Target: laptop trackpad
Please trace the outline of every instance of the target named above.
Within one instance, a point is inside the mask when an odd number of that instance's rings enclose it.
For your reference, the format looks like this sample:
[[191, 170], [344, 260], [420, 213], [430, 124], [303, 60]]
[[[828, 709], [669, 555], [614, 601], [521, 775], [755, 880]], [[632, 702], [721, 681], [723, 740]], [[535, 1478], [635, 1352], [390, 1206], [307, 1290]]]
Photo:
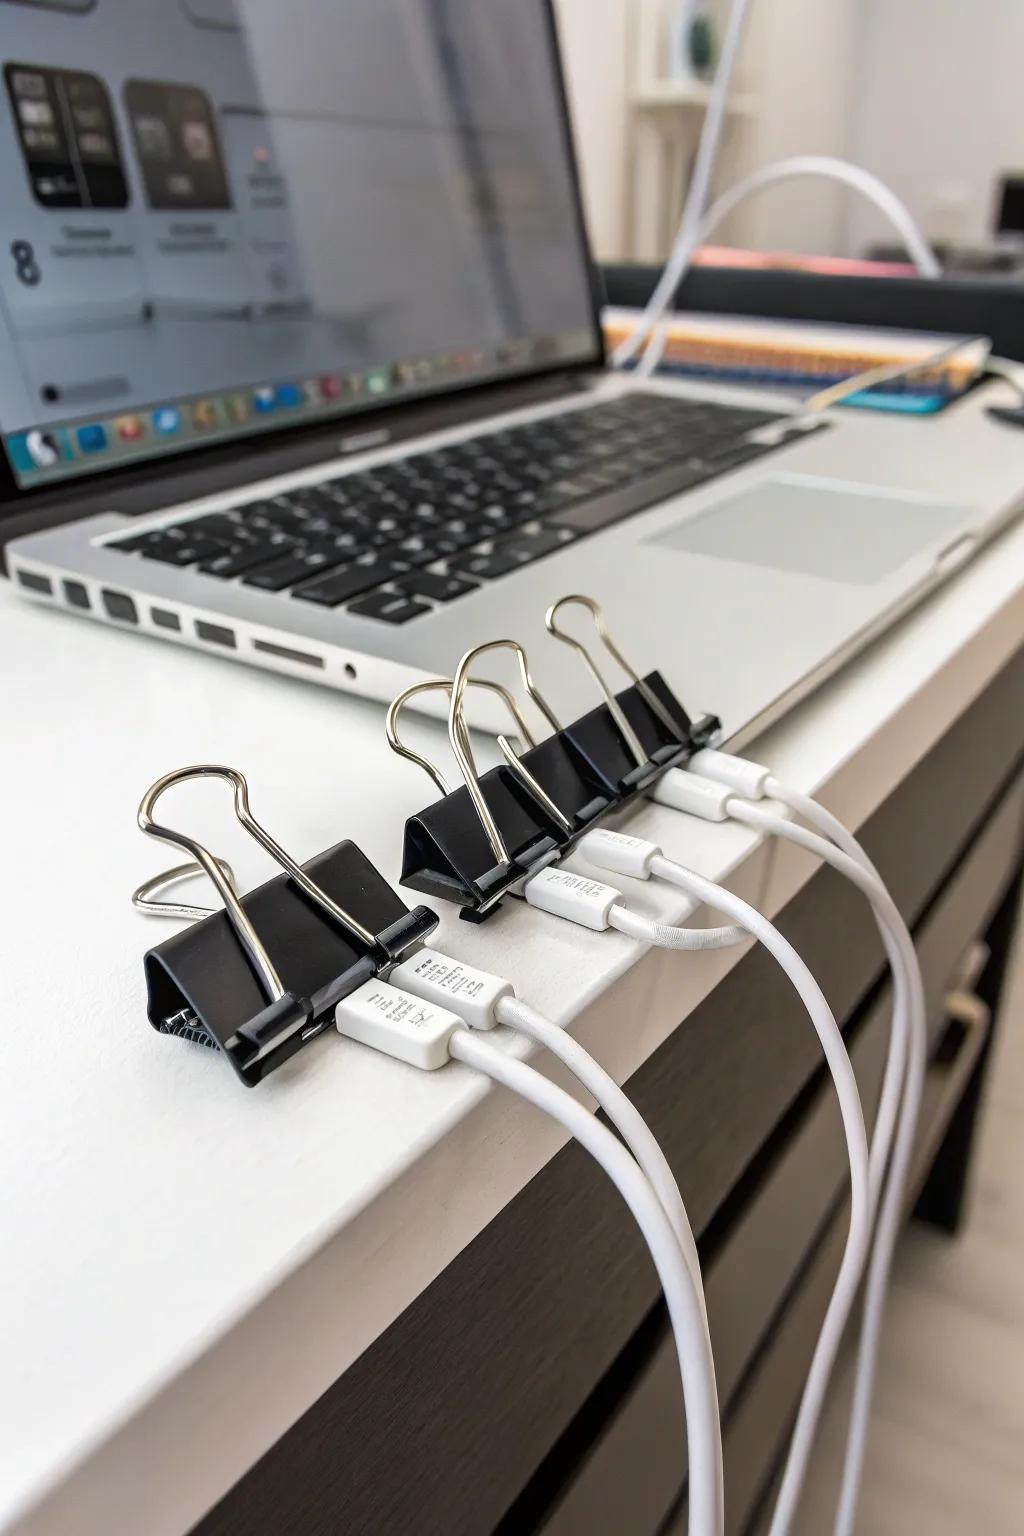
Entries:
[[920, 552], [970, 521], [969, 508], [883, 488], [863, 487], [825, 478], [778, 476], [734, 493], [699, 515], [679, 523], [646, 541], [683, 552], [755, 565], [851, 584], [871, 584], [883, 578]]

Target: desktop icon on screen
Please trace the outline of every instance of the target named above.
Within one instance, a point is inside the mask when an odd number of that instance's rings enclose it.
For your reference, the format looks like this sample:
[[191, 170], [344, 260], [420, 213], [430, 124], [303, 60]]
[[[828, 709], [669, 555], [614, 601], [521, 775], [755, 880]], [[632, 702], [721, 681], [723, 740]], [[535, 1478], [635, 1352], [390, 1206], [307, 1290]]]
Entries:
[[257, 386], [252, 393], [253, 405], [257, 412], [265, 413], [273, 410], [277, 403], [277, 393], [272, 386]]
[[181, 429], [182, 421], [181, 413], [176, 407], [164, 407], [154, 411], [152, 416], [154, 429], [159, 435], [173, 435]]
[[79, 449], [84, 453], [91, 453], [104, 451], [108, 445], [108, 438], [106, 428], [101, 424], [97, 423], [84, 426], [78, 428], [76, 436]]
[[192, 426], [199, 431], [208, 430], [218, 425], [218, 413], [216, 401], [209, 399], [201, 399], [192, 404], [190, 412]]
[[137, 415], [133, 414], [120, 417], [116, 423], [117, 435], [122, 442], [134, 442], [143, 438], [145, 434], [145, 428], [142, 418]]
[[49, 468], [59, 463], [63, 457], [58, 439], [52, 434], [35, 428], [25, 435], [25, 444], [30, 460], [35, 468]]
[[223, 403], [225, 412], [230, 421], [237, 424], [244, 424], [250, 417], [250, 406], [248, 398], [244, 395], [235, 393], [226, 397]]
[[277, 403], [284, 408], [296, 408], [304, 403], [304, 391], [300, 386], [293, 384], [286, 384], [278, 387], [276, 393]]

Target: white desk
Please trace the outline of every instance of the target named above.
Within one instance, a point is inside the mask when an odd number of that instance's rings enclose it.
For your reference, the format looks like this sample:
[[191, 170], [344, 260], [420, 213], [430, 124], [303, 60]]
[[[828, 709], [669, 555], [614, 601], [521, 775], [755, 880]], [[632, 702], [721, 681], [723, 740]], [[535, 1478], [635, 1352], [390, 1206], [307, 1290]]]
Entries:
[[[42, 1536], [135, 1536], [144, 1507], [146, 1536], [181, 1536], [558, 1150], [560, 1136], [532, 1112], [454, 1065], [425, 1076], [328, 1035], [252, 1092], [213, 1054], [158, 1036], [146, 1023], [141, 954], [167, 930], [130, 910], [128, 892], [169, 860], [134, 827], [141, 791], [167, 768], [201, 760], [233, 763], [249, 775], [254, 812], [302, 859], [351, 834], [389, 877], [398, 878], [402, 819], [429, 799], [427, 780], [385, 750], [380, 708], [30, 606], [0, 589], [1, 707], [6, 730], [0, 782], [6, 818], [0, 949], [6, 1032], [0, 1140], [2, 1167], [4, 1421], [0, 1469], [0, 1529]], [[757, 745], [756, 753], [858, 825], [921, 758], [1020, 645], [1024, 630], [1024, 527], [1018, 527]], [[628, 1077], [736, 961], [735, 951], [697, 957], [650, 954], [616, 934], [587, 935], [519, 907], [476, 930], [443, 912], [439, 946], [515, 978], [521, 994], [573, 1029], [621, 1081]], [[677, 855], [777, 910], [810, 875], [809, 861], [763, 850], [743, 829], [683, 825], [673, 813], [649, 806], [635, 823]], [[234, 862], [244, 888], [266, 877], [267, 867], [232, 824], [224, 785], [205, 785], [165, 805]], [[638, 907], [673, 916], [675, 903], [645, 886], [629, 891]]]

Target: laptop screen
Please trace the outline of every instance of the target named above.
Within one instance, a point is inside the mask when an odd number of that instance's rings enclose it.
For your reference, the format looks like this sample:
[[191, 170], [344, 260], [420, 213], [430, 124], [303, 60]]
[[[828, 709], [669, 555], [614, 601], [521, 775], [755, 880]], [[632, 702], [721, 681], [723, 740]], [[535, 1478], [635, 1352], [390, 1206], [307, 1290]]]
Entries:
[[205, 445], [596, 358], [599, 344], [546, 0], [4, 0], [0, 2], [0, 433], [17, 485], [31, 487]]

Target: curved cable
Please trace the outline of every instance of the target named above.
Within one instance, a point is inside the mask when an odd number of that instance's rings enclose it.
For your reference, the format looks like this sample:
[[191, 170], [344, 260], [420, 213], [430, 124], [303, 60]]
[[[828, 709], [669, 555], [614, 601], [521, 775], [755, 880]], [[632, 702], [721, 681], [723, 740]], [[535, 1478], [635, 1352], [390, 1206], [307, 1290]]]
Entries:
[[901, 1107], [910, 1027], [912, 973], [919, 973], [912, 943], [908, 957], [905, 925], [882, 880], [827, 839], [790, 822], [756, 805], [730, 796], [728, 812], [731, 819], [799, 847], [843, 875], [869, 900], [893, 977], [893, 1019], [876, 1124], [871, 1142], [870, 1165], [873, 1210], [877, 1210]]
[[[888, 1182], [883, 1196], [866, 1285], [852, 1405], [840, 1499], [835, 1528], [836, 1536], [853, 1536], [869, 1428], [871, 1408], [888, 1285], [896, 1243], [902, 1221], [905, 1193], [913, 1159], [928, 1059], [927, 1012], [912, 936], [899, 916], [904, 942], [915, 956], [911, 980], [910, 1032], [901, 1117], [893, 1150]], [[823, 805], [769, 776], [765, 792], [787, 806], [866, 870], [877, 876], [877, 870], [857, 839]]]
[[748, 942], [751, 936], [745, 928], [737, 925], [702, 929], [681, 927], [646, 918], [622, 904], [616, 904], [609, 912], [609, 925], [629, 937], [656, 947], [688, 952], [722, 949]]
[[[615, 366], [621, 366], [636, 354], [646, 335], [651, 339], [636, 372], [643, 377], [652, 373], [662, 359], [668, 335], [664, 317], [673, 296], [691, 264], [694, 253], [743, 201], [768, 187], [786, 181], [808, 177], [836, 180], [873, 202], [896, 229], [920, 275], [933, 279], [942, 276], [942, 266], [906, 205], [881, 179], [851, 162], [835, 156], [807, 155], [790, 157], [761, 168], [728, 189], [712, 205], [685, 242], [681, 225], [677, 246], [635, 329], [613, 354]], [[671, 269], [672, 281], [662, 288]]]
[[[650, 1183], [671, 1224], [698, 1297], [704, 1319], [708, 1369], [714, 1382], [714, 1363], [698, 1249], [677, 1181], [658, 1141], [634, 1104], [610, 1075], [575, 1038], [516, 997], [501, 997], [495, 1009], [495, 1018], [556, 1056], [587, 1089], [619, 1134]], [[720, 1456], [717, 1469], [719, 1507], [724, 1508], [724, 1470]]]
[[478, 1033], [456, 1029], [449, 1042], [450, 1055], [512, 1090], [560, 1123], [601, 1166], [627, 1203], [645, 1239], [665, 1295], [678, 1356], [686, 1410], [686, 1434], [689, 1470], [689, 1536], [721, 1536], [725, 1516], [718, 1502], [718, 1467], [721, 1457], [720, 1429], [713, 1371], [709, 1370], [705, 1316], [672, 1225], [646, 1176], [618, 1139], [577, 1101], [538, 1072], [506, 1054]]
[[981, 334], [954, 339], [920, 358], [880, 364], [843, 379], [819, 391], [803, 402], [798, 419], [817, 414], [861, 392], [919, 374], [931, 372], [967, 348], [980, 342], [987, 346], [988, 338]]
[[751, 0], [733, 0], [704, 120], [684, 209], [676, 239], [660, 278], [634, 330], [614, 351], [611, 361], [615, 367], [622, 367], [633, 358], [664, 313], [689, 265], [693, 252], [703, 239], [704, 215], [718, 152], [730, 89], [749, 13]]
[[855, 1075], [839, 1028], [823, 993], [799, 954], [774, 925], [738, 896], [659, 854], [651, 860], [651, 872], [732, 918], [763, 944], [786, 972], [808, 1012], [822, 1046], [838, 1098], [850, 1162], [851, 1202], [849, 1227], [840, 1269], [816, 1346], [802, 1397], [783, 1478], [770, 1529], [770, 1536], [787, 1536], [804, 1481], [813, 1439], [832, 1370], [870, 1248], [872, 1221], [869, 1157], [864, 1120]]

